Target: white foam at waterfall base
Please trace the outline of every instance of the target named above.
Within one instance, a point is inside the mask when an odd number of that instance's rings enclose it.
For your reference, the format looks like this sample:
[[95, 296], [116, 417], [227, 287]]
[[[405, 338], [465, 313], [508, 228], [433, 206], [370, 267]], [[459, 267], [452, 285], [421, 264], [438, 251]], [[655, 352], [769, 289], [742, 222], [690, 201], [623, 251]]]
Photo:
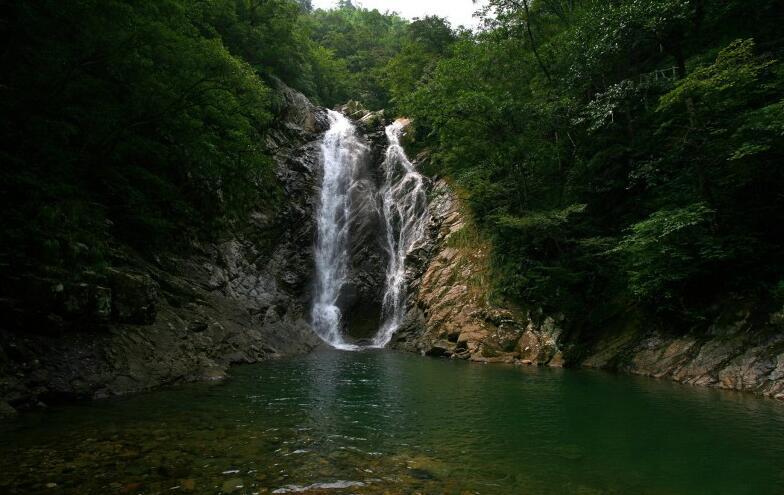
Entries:
[[383, 322], [373, 342], [373, 347], [385, 347], [389, 343], [402, 322], [406, 308], [406, 258], [424, 237], [428, 218], [426, 189], [424, 177], [416, 171], [414, 164], [408, 159], [400, 142], [405, 126], [403, 121], [399, 120], [386, 128], [386, 134], [389, 144], [383, 166], [386, 180], [382, 189], [383, 213], [385, 224], [388, 261], [382, 310]]
[[336, 348], [346, 350], [356, 350], [358, 347], [345, 341], [342, 332], [342, 314], [337, 304], [342, 289], [347, 282], [349, 266], [349, 248], [350, 190], [354, 172], [366, 149], [358, 137], [355, 128], [348, 118], [335, 111], [329, 111], [330, 129], [326, 132], [321, 145], [323, 168], [323, 176], [317, 220], [317, 238], [315, 250], [316, 280], [316, 294], [311, 316], [314, 330], [323, 341]]

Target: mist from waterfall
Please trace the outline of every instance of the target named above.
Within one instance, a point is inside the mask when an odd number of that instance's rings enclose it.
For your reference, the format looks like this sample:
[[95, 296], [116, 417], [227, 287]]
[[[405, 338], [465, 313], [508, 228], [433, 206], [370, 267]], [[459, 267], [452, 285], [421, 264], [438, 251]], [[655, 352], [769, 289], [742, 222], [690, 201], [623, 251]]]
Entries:
[[355, 169], [363, 158], [367, 149], [357, 135], [354, 125], [341, 112], [329, 111], [330, 128], [325, 134], [321, 147], [323, 167], [323, 177], [317, 219], [317, 239], [315, 249], [316, 280], [314, 305], [312, 311], [312, 322], [314, 330], [321, 339], [335, 348], [354, 351], [358, 347], [345, 341], [342, 331], [342, 315], [338, 303], [341, 292], [348, 279], [349, 273], [349, 226], [351, 207], [350, 193]]
[[399, 120], [386, 127], [386, 135], [389, 143], [383, 165], [385, 180], [381, 193], [386, 235], [386, 246], [389, 258], [386, 274], [386, 279], [382, 310], [384, 320], [373, 342], [373, 347], [385, 347], [398, 329], [406, 312], [406, 258], [424, 236], [429, 215], [427, 209], [427, 197], [424, 177], [417, 172], [412, 162], [408, 159], [400, 142], [405, 126], [404, 121]]

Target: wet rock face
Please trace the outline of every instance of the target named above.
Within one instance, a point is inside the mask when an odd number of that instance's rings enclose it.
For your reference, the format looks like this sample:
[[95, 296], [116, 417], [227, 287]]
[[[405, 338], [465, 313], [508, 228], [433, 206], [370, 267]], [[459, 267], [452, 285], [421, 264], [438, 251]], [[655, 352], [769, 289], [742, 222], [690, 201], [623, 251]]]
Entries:
[[356, 102], [350, 102], [337, 109], [353, 120], [358, 132], [367, 146], [364, 158], [353, 172], [351, 195], [351, 217], [349, 226], [350, 264], [348, 281], [342, 292], [338, 304], [343, 312], [347, 335], [359, 339], [374, 337], [381, 324], [381, 311], [388, 258], [385, 245], [385, 230], [381, 202], [380, 190], [384, 182], [383, 171], [381, 167], [388, 142], [384, 130], [387, 123], [383, 111], [371, 112]]
[[738, 314], [722, 318], [715, 322], [705, 331], [674, 337], [657, 330], [629, 332], [618, 337], [599, 339], [589, 351], [587, 357], [579, 363], [585, 367], [608, 368], [651, 377], [671, 379], [680, 383], [751, 392], [784, 400], [784, 326], [777, 318], [778, 313], [774, 313], [767, 322], [751, 321], [749, 311], [742, 311]]
[[563, 366], [557, 341], [561, 331], [553, 318], [540, 318], [537, 322], [532, 315], [497, 307], [487, 301], [487, 293], [475, 280], [486, 272], [489, 253], [486, 248], [474, 246], [460, 246], [453, 240], [467, 227], [459, 199], [446, 182], [437, 180], [430, 193], [430, 219], [428, 240], [421, 248], [409, 256], [407, 277], [409, 298], [406, 318], [393, 343], [395, 347], [428, 355], [465, 359], [481, 362], [504, 362], [524, 364], [547, 364]]
[[384, 245], [384, 226], [380, 202], [379, 188], [383, 180], [377, 162], [371, 161], [371, 156], [376, 153], [376, 146], [369, 146], [368, 157], [354, 173], [354, 185], [351, 192], [350, 250], [350, 277], [340, 304], [347, 318], [349, 336], [357, 338], [372, 337], [380, 324], [381, 308], [387, 260]]
[[283, 127], [295, 133], [317, 134], [325, 131], [328, 127], [328, 121], [325, 111], [313, 105], [306, 96], [299, 92], [288, 87], [280, 81], [277, 81], [277, 88], [283, 99], [283, 108], [281, 112], [280, 119]]
[[61, 282], [54, 278], [19, 281], [37, 300], [36, 308], [21, 307], [9, 300], [2, 300], [2, 314], [13, 315], [0, 324], [0, 416], [11, 414], [15, 409], [72, 397], [98, 398], [129, 393], [181, 381], [223, 379], [232, 363], [250, 363], [273, 357], [309, 351], [319, 344], [309, 325], [309, 307], [313, 266], [314, 212], [320, 168], [319, 136], [328, 126], [326, 111], [314, 106], [302, 95], [281, 85], [284, 104], [277, 128], [268, 134], [266, 146], [274, 155], [278, 180], [286, 199], [275, 212], [261, 204], [249, 211], [245, 222], [240, 222], [218, 242], [194, 245], [188, 255], [162, 254], [150, 261], [121, 246], [112, 255], [114, 267], [102, 273], [83, 273], [81, 283]]

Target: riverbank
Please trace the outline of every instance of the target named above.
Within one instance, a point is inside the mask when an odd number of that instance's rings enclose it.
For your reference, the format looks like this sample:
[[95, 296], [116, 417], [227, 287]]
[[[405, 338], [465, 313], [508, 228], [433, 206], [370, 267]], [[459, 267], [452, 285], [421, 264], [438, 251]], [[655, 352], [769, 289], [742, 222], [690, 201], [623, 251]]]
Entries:
[[662, 381], [595, 371], [504, 366], [485, 366], [459, 361], [424, 359], [411, 354], [386, 350], [343, 352], [325, 349], [310, 354], [233, 368], [230, 379], [218, 385], [194, 384], [127, 397], [55, 407], [25, 415], [0, 427], [0, 490], [8, 495], [46, 493], [247, 493], [463, 493], [619, 493], [699, 495], [721, 493], [768, 495], [781, 492], [784, 473], [784, 410], [779, 403], [745, 394], [707, 389], [689, 389]]
[[[313, 106], [301, 94], [281, 87], [287, 102], [278, 131], [270, 135], [267, 145], [275, 153], [278, 177], [288, 196], [283, 208], [273, 216], [263, 211], [249, 211], [248, 223], [215, 244], [194, 245], [187, 257], [163, 253], [152, 261], [123, 248], [114, 253], [115, 266], [106, 274], [81, 284], [63, 284], [54, 279], [37, 284], [50, 296], [36, 310], [50, 320], [53, 305], [82, 319], [63, 327], [17, 325], [25, 331], [0, 329], [0, 415], [12, 415], [16, 410], [77, 399], [103, 398], [149, 390], [168, 384], [226, 378], [229, 366], [307, 353], [320, 344], [310, 325], [313, 243], [320, 171], [320, 135], [327, 125], [325, 110]], [[784, 317], [781, 312], [763, 317], [749, 305], [727, 303], [723, 317], [705, 329], [677, 333], [649, 327], [634, 314], [616, 316], [588, 335], [564, 331], [564, 317], [499, 305], [491, 300], [490, 243], [482, 239], [457, 189], [442, 178], [427, 184], [426, 227], [421, 238], [416, 239], [403, 265], [405, 309], [391, 347], [430, 356], [532, 366], [596, 368], [671, 380], [687, 384], [737, 390], [784, 400]], [[377, 330], [383, 290], [383, 248], [377, 245], [379, 221], [358, 216], [352, 218], [353, 233], [366, 240], [351, 247], [349, 297], [342, 298], [350, 333], [368, 325]], [[362, 181], [381, 181], [373, 165], [384, 161], [384, 113], [353, 109], [363, 138], [370, 143]], [[359, 211], [372, 213], [373, 208], [363, 206]]]
[[514, 363], [522, 365], [603, 369], [670, 380], [686, 384], [742, 391], [784, 400], [784, 309], [769, 314], [741, 298], [724, 302], [716, 320], [688, 329], [667, 329], [645, 320], [637, 312], [629, 311], [607, 317], [604, 322], [566, 331], [568, 324], [562, 315], [549, 315], [540, 310], [522, 309], [497, 303], [489, 296], [492, 289], [490, 262], [492, 246], [477, 231], [468, 209], [454, 187], [444, 180], [438, 180], [429, 193], [430, 221], [426, 238], [408, 258], [409, 268], [407, 273], [408, 313], [392, 345], [397, 348], [426, 355], [468, 360], [485, 363]]

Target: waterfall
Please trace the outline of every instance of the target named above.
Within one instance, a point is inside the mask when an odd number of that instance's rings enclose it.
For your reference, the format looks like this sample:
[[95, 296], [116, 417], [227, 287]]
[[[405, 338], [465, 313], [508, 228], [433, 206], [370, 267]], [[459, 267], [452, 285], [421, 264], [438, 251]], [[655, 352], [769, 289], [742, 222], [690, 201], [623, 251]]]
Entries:
[[350, 194], [355, 170], [362, 159], [367, 149], [358, 137], [354, 126], [343, 114], [329, 110], [330, 129], [325, 133], [321, 147], [323, 167], [323, 177], [317, 219], [317, 239], [315, 249], [316, 278], [315, 299], [312, 311], [313, 328], [320, 338], [335, 348], [353, 351], [357, 346], [346, 342], [342, 334], [342, 315], [337, 303], [348, 277], [349, 263], [349, 224], [351, 209]]
[[390, 342], [394, 334], [398, 329], [406, 310], [405, 259], [424, 235], [428, 217], [425, 179], [418, 173], [406, 154], [400, 143], [405, 123], [399, 120], [386, 128], [386, 135], [389, 143], [383, 165], [385, 180], [382, 190], [383, 207], [386, 235], [386, 245], [389, 259], [386, 273], [385, 290], [382, 309], [384, 321], [373, 341], [374, 347], [384, 347]]
[[[349, 283], [351, 262], [350, 229], [352, 214], [351, 194], [366, 194], [356, 178], [368, 150], [350, 120], [339, 112], [329, 111], [330, 128], [325, 134], [321, 146], [323, 174], [317, 218], [317, 237], [315, 249], [315, 297], [311, 316], [314, 330], [323, 341], [336, 348], [357, 351], [360, 347], [347, 341], [343, 334], [343, 317], [339, 304], [341, 294]], [[425, 181], [407, 157], [400, 143], [404, 127], [402, 120], [385, 127], [388, 145], [382, 167], [384, 181], [380, 191], [386, 253], [388, 258], [382, 305], [382, 324], [372, 342], [372, 347], [385, 347], [399, 327], [406, 310], [405, 260], [424, 235], [428, 217]]]

